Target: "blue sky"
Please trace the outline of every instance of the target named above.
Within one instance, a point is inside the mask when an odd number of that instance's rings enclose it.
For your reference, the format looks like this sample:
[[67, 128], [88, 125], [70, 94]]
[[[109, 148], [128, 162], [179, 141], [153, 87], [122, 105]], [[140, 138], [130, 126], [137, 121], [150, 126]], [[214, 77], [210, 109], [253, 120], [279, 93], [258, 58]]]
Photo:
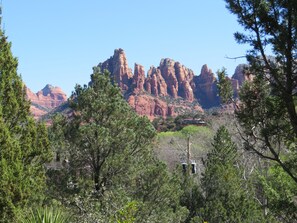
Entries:
[[12, 43], [12, 51], [19, 61], [18, 71], [29, 88], [35, 92], [41, 89], [48, 83], [62, 88], [69, 96], [73, 90], [76, 83], [83, 84], [89, 82], [92, 67], [112, 56], [115, 48], [121, 48], [125, 50], [129, 65], [134, 70], [134, 63], [142, 64], [147, 72], [151, 65], [158, 66], [161, 58], [170, 58], [180, 62], [199, 75], [202, 65], [206, 64], [214, 71], [226, 67], [229, 75], [233, 75], [235, 66], [246, 61], [241, 59], [233, 60], [224, 58], [227, 57], [243, 56], [249, 46], [238, 45], [233, 38], [233, 33], [241, 29], [236, 20], [235, 16], [230, 14], [226, 8], [223, 0], [111, 0], [87, 0], [83, 1], [73, 0], [2, 0], [3, 14], [3, 24], [6, 34]]

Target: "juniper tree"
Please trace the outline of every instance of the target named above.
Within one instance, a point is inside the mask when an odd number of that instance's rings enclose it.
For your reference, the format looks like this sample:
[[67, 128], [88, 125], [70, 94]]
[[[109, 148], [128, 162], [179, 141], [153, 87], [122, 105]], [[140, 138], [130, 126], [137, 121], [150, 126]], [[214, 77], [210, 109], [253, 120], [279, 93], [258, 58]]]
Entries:
[[[187, 210], [179, 205], [180, 187], [178, 179], [168, 172], [166, 165], [155, 158], [150, 147], [155, 135], [155, 129], [146, 117], [142, 117], [136, 114], [124, 99], [118, 87], [112, 84], [109, 72], [94, 69], [90, 83], [84, 86], [77, 85], [69, 101], [72, 112], [72, 116], [65, 118], [57, 118], [54, 126], [63, 131], [53, 131], [52, 139], [63, 138], [68, 145], [65, 149], [69, 160], [69, 171], [72, 182], [76, 183], [77, 187], [61, 195], [74, 207], [75, 216], [80, 222], [93, 221], [111, 222], [122, 219], [134, 219], [138, 222], [182, 222], [185, 217]], [[124, 211], [127, 207], [133, 208], [132, 212]], [[61, 187], [61, 191], [66, 189]]]
[[130, 162], [132, 157], [142, 155], [145, 149], [155, 135], [154, 129], [147, 118], [138, 116], [131, 108], [124, 99], [118, 87], [111, 84], [108, 72], [102, 73], [95, 71], [91, 76], [91, 82], [87, 85], [83, 86], [77, 85], [70, 101], [70, 105], [73, 110], [73, 117], [69, 124], [69, 133], [67, 136], [72, 148], [70, 154], [72, 163], [78, 165], [82, 168], [88, 166], [90, 168], [96, 191], [102, 193], [108, 186], [112, 184], [113, 177], [124, 173], [126, 164]]
[[[246, 32], [240, 33], [235, 33], [235, 37], [238, 43], [243, 44], [249, 44], [251, 48], [246, 55], [249, 62], [249, 72], [255, 76], [255, 80], [251, 83], [246, 83], [242, 89], [240, 95], [241, 104], [236, 113], [239, 122], [243, 128], [242, 134], [246, 149], [252, 151], [262, 158], [273, 161], [279, 166], [297, 183], [296, 161], [297, 143], [297, 111], [296, 113], [297, 65], [296, 55], [297, 49], [297, 4], [296, 0], [277, 1], [273, 0], [225, 0], [228, 10], [237, 16], [239, 24], [242, 25]], [[270, 57], [267, 53], [267, 50], [271, 49]]]
[[48, 161], [51, 155], [50, 151], [49, 142], [47, 136], [47, 130], [44, 124], [40, 123], [36, 123], [30, 113], [30, 103], [26, 98], [23, 82], [17, 72], [18, 61], [14, 58], [11, 52], [11, 45], [2, 31], [0, 29], [0, 218], [0, 222], [15, 222], [19, 211], [24, 210], [29, 206], [40, 201], [43, 195], [43, 191], [45, 186], [44, 163]]

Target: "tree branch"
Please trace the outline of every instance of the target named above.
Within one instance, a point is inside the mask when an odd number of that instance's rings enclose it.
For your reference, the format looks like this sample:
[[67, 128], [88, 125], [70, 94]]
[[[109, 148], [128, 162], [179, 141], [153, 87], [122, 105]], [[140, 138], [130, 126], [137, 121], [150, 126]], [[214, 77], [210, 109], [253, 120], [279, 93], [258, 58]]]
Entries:
[[225, 58], [228, 59], [236, 60], [237, 59], [246, 58], [246, 56], [240, 56], [234, 57], [230, 57], [226, 55]]

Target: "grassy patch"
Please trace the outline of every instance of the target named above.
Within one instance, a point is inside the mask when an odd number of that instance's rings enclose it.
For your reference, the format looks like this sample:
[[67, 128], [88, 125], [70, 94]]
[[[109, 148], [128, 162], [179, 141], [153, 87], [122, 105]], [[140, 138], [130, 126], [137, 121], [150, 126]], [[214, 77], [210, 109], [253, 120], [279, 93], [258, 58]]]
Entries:
[[201, 158], [205, 156], [211, 147], [211, 144], [213, 140], [214, 132], [210, 127], [204, 126], [198, 126], [190, 125], [183, 128], [182, 130], [173, 132], [172, 131], [162, 132], [158, 133], [157, 137], [157, 141], [155, 147], [155, 151], [158, 157], [162, 160], [166, 162], [170, 169], [174, 169], [178, 165], [186, 159], [187, 144], [188, 140], [188, 136], [190, 136], [191, 154], [191, 159], [195, 160], [200, 162]]

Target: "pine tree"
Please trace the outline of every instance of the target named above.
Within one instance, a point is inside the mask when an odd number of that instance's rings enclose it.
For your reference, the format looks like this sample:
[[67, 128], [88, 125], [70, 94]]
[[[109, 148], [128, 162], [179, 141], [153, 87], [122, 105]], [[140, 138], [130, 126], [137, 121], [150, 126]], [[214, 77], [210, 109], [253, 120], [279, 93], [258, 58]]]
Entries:
[[[246, 57], [249, 63], [248, 70], [254, 77], [252, 83], [245, 83], [241, 89], [240, 94], [240, 103], [236, 113], [237, 120], [241, 126], [241, 135], [246, 150], [255, 154], [267, 163], [266, 167], [268, 174], [273, 168], [277, 173], [266, 175], [266, 183], [265, 190], [269, 187], [269, 193], [265, 191], [268, 201], [268, 207], [281, 219], [295, 217], [293, 213], [296, 208], [296, 203], [292, 201], [291, 195], [287, 196], [288, 192], [293, 190], [292, 182], [297, 186], [297, 119], [296, 100], [297, 78], [296, 74], [297, 66], [296, 60], [297, 42], [297, 4], [296, 0], [277, 1], [273, 0], [225, 0], [227, 7], [233, 15], [235, 14], [244, 31], [235, 33], [235, 39], [240, 44], [249, 44], [251, 48], [247, 53]], [[285, 180], [285, 176], [291, 178], [281, 182], [291, 182], [287, 184], [283, 183], [283, 187], [276, 187], [280, 176]]]
[[237, 154], [237, 150], [235, 145], [231, 140], [229, 133], [225, 127], [220, 127], [214, 139], [213, 147], [207, 157], [205, 173], [202, 179], [202, 188], [205, 195], [205, 203], [201, 213], [203, 219], [210, 223], [231, 222], [237, 223], [244, 222], [248, 223], [251, 222], [266, 222], [260, 207], [253, 198], [253, 192], [249, 190], [247, 183], [241, 178], [240, 171], [236, 166]]
[[104, 190], [113, 184], [113, 177], [125, 172], [125, 166], [136, 156], [142, 155], [146, 147], [155, 134], [155, 130], [146, 117], [140, 117], [135, 113], [124, 99], [118, 87], [112, 85], [108, 72], [102, 73], [96, 71], [91, 76], [91, 81], [89, 86], [77, 86], [70, 102], [71, 107], [74, 115], [68, 126], [68, 133], [66, 138], [71, 145], [70, 155], [71, 162], [75, 169], [80, 168], [85, 169], [86, 165], [90, 167], [94, 182], [94, 186], [97, 192], [104, 193]]
[[40, 123], [36, 123], [30, 113], [30, 103], [26, 98], [23, 82], [17, 72], [18, 61], [14, 58], [11, 52], [11, 45], [1, 30], [0, 32], [0, 147], [0, 222], [15, 222], [18, 214], [22, 210], [26, 210], [27, 207], [41, 200], [45, 184], [44, 163], [49, 160], [51, 155], [50, 151], [49, 142], [47, 136], [47, 130], [44, 124]]
[[187, 212], [186, 208], [179, 206], [180, 187], [178, 179], [167, 170], [166, 165], [157, 160], [149, 147], [155, 135], [155, 130], [147, 118], [138, 116], [124, 99], [119, 88], [111, 83], [109, 71], [102, 72], [95, 69], [89, 84], [84, 86], [77, 86], [69, 102], [72, 109], [72, 116], [65, 118], [56, 116], [51, 138], [55, 140], [64, 139], [67, 146], [58, 143], [54, 145], [65, 149], [69, 163], [68, 167], [59, 171], [69, 171], [72, 183], [76, 185], [73, 189], [61, 184], [52, 185], [59, 191], [64, 200], [67, 199], [71, 205], [75, 205], [74, 214], [77, 221], [122, 222], [130, 221], [134, 222], [182, 222]]
[[[246, 32], [239, 32], [235, 33], [235, 38], [239, 44], [249, 44], [251, 48], [246, 55], [249, 63], [249, 72], [255, 76], [254, 83], [246, 84], [241, 92], [240, 97], [241, 103], [237, 113], [238, 122], [242, 125], [245, 134], [242, 134], [246, 149], [254, 152], [260, 157], [274, 162], [279, 166], [297, 183], [297, 179], [296, 164], [297, 158], [296, 154], [297, 150], [296, 142], [297, 134], [297, 119], [296, 100], [297, 78], [296, 74], [297, 66], [296, 60], [297, 40], [297, 7], [296, 0], [277, 1], [273, 0], [225, 0], [228, 10], [237, 16], [239, 24], [243, 27]], [[266, 50], [271, 48], [271, 52]]]

